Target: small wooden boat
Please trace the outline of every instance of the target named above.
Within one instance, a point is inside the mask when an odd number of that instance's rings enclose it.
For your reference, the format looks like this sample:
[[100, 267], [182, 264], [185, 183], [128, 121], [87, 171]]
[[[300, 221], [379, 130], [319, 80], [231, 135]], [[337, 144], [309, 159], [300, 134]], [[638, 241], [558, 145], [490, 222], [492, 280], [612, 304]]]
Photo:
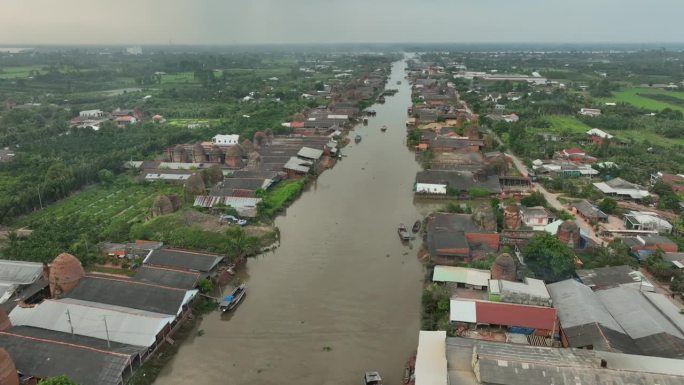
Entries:
[[416, 233], [420, 230], [421, 226], [421, 221], [417, 220], [414, 224], [412, 228], [412, 232], [415, 233]]
[[411, 237], [411, 236], [406, 227], [404, 224], [400, 224], [398, 228], [398, 232], [399, 236], [402, 241], [409, 241]]
[[408, 385], [414, 385], [415, 383], [415, 370], [416, 356], [413, 356], [406, 362], [404, 376], [403, 380], [403, 384]]
[[362, 139], [361, 135], [356, 135], [354, 139], [356, 143], [359, 143]]
[[222, 312], [226, 312], [232, 310], [241, 302], [244, 297], [246, 293], [246, 286], [244, 282], [242, 284], [235, 288], [229, 295], [225, 296], [219, 306], [219, 308]]
[[380, 96], [377, 100], [377, 102], [382, 104], [386, 102], [386, 101], [384, 97], [385, 96]]
[[397, 81], [396, 83], [397, 85], [401, 85], [402, 82], [401, 81]]
[[386, 127], [388, 126], [384, 125], [381, 127], [381, 131], [384, 132], [386, 132], [388, 128]]
[[378, 372], [376, 371], [369, 371], [371, 372], [366, 372], [364, 376], [364, 384], [367, 385], [382, 385], [382, 379]]

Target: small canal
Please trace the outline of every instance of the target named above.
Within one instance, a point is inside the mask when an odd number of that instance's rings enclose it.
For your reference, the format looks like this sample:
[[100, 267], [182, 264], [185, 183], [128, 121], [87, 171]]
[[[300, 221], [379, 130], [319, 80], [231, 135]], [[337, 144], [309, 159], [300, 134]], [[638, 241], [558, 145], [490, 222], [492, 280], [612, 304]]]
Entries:
[[[276, 222], [281, 232], [281, 246], [274, 251], [249, 260], [242, 274], [248, 289], [246, 298], [233, 314], [223, 317], [218, 312], [207, 315], [198, 328], [204, 332], [185, 341], [177, 354], [158, 377], [156, 384], [295, 384], [299, 385], [360, 384], [363, 372], [377, 369], [388, 385], [401, 384], [405, 360], [415, 353], [420, 322], [420, 304], [423, 269], [415, 255], [421, 239], [414, 240], [412, 246], [401, 245], [397, 233], [397, 225], [403, 222], [409, 227], [429, 212], [413, 205], [412, 185], [419, 166], [405, 144], [406, 109], [410, 104], [410, 87], [404, 78], [405, 61], [393, 63], [387, 88], [399, 88], [399, 93], [372, 107], [378, 114], [365, 126], [358, 126], [349, 136], [360, 134], [363, 140], [357, 144], [352, 143], [342, 151], [347, 156], [331, 170], [325, 172]], [[384, 133], [379, 129], [384, 125], [390, 128]]]

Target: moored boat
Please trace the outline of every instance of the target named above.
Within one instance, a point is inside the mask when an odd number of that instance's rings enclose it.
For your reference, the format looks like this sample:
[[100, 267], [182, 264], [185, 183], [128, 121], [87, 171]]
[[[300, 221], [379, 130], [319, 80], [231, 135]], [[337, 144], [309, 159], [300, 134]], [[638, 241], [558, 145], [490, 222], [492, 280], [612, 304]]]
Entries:
[[399, 236], [402, 241], [409, 241], [411, 237], [411, 236], [406, 227], [404, 224], [400, 224], [398, 228], [398, 232]]
[[246, 286], [244, 282], [242, 284], [235, 288], [229, 295], [225, 296], [219, 306], [219, 308], [222, 312], [226, 312], [232, 310], [241, 302], [244, 297], [246, 293]]
[[367, 385], [382, 385], [382, 379], [380, 375], [377, 371], [370, 371], [365, 373], [364, 378], [364, 384]]
[[415, 383], [415, 370], [416, 356], [413, 356], [406, 362], [404, 376], [403, 380], [403, 384], [408, 385], [414, 385]]
[[418, 219], [414, 224], [412, 228], [412, 232], [415, 233], [416, 233], [420, 230], [421, 226], [421, 223]]
[[384, 125], [381, 127], [381, 131], [384, 132], [388, 130], [386, 129], [388, 129], [386, 125]]
[[362, 139], [361, 135], [356, 135], [354, 139], [356, 143], [359, 143]]

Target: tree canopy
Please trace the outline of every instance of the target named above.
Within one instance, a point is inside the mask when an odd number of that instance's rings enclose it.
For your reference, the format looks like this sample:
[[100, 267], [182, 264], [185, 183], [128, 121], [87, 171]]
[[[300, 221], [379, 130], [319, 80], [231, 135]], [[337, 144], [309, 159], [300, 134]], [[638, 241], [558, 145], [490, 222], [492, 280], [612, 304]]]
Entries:
[[553, 235], [546, 233], [542, 233], [532, 237], [530, 241], [523, 251], [525, 263], [538, 278], [554, 282], [569, 278], [575, 270], [575, 257], [574, 252]]

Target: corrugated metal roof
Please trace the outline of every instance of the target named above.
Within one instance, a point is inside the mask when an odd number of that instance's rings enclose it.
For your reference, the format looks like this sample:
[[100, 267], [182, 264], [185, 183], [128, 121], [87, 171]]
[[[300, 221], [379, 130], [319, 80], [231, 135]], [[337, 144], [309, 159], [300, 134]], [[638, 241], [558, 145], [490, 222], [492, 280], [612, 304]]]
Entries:
[[478, 286], [488, 286], [488, 282], [491, 276], [490, 271], [488, 270], [481, 270], [455, 266], [447, 266], [439, 265], [434, 267], [433, 276], [433, 281], [438, 282], [448, 282], [463, 283]]
[[9, 352], [18, 370], [27, 375], [43, 378], [64, 375], [81, 385], [118, 385], [122, 383], [122, 374], [128, 368], [131, 355], [108, 352], [78, 345], [19, 335], [0, 331], [0, 345]]
[[[667, 317], [645, 296], [646, 294], [634, 288], [623, 286], [597, 291], [596, 294], [615, 320], [619, 323], [629, 336], [635, 339], [664, 332], [679, 338], [684, 338], [680, 328], [684, 328], [684, 316], [673, 309], [670, 313], [674, 318]], [[653, 293], [652, 300], [658, 300], [657, 297], [662, 295]], [[671, 303], [670, 307], [675, 307]], [[665, 305], [661, 301], [660, 304]]]
[[152, 265], [175, 268], [184, 270], [202, 272], [211, 272], [224, 258], [223, 256], [182, 250], [162, 248], [160, 249], [151, 250], [143, 262], [146, 265]]
[[[563, 349], [480, 341], [474, 343], [473, 356], [474, 371], [480, 383], [515, 385], [542, 384], [573, 385], [622, 384], [652, 384], [669, 385], [682, 384], [683, 377], [667, 369], [661, 372], [660, 368], [678, 364], [671, 360], [653, 359], [654, 366], [644, 365], [638, 360], [645, 357], [635, 356], [631, 358], [621, 354], [614, 354], [582, 349]], [[607, 367], [601, 367], [602, 358], [607, 363]]]
[[564, 329], [587, 324], [598, 323], [605, 327], [609, 328], [618, 332], [626, 334], [622, 328], [609, 313], [590, 288], [574, 280], [571, 279], [554, 283], [547, 286], [548, 291], [551, 295], [554, 305], [558, 311], [558, 316]]
[[174, 316], [148, 312], [143, 315], [105, 307], [93, 302], [79, 301], [46, 300], [32, 308], [17, 307], [9, 315], [13, 325], [34, 327], [67, 333], [74, 333], [80, 335], [132, 345], [148, 347], [152, 346], [155, 342], [157, 334], [167, 325], [174, 321]]
[[310, 162], [302, 160], [296, 157], [291, 157], [282, 168], [290, 170], [303, 173], [308, 173], [310, 169]]
[[419, 334], [419, 340], [416, 358], [415, 369], [415, 385], [447, 385], [447, 379], [446, 342], [446, 331], [425, 331], [421, 330]]
[[486, 301], [476, 301], [476, 312], [477, 322], [487, 324], [549, 330], [559, 330], [556, 320], [556, 309], [547, 307], [530, 306]]
[[302, 158], [318, 160], [322, 155], [323, 154], [323, 150], [311, 148], [309, 147], [303, 147], [298, 151], [297, 155]]
[[0, 260], [0, 284], [4, 284], [8, 285], [12, 284], [23, 285], [27, 285], [36, 281], [42, 274], [42, 264], [40, 263], [5, 260]]
[[476, 312], [476, 307], [474, 301], [452, 299], [450, 302], [450, 321], [455, 322], [477, 323]]
[[78, 285], [67, 294], [66, 298], [81, 300], [157, 313], [172, 315], [180, 315], [183, 307], [197, 294], [197, 290], [187, 290], [171, 288], [129, 280], [125, 280], [87, 276], [79, 281]]

